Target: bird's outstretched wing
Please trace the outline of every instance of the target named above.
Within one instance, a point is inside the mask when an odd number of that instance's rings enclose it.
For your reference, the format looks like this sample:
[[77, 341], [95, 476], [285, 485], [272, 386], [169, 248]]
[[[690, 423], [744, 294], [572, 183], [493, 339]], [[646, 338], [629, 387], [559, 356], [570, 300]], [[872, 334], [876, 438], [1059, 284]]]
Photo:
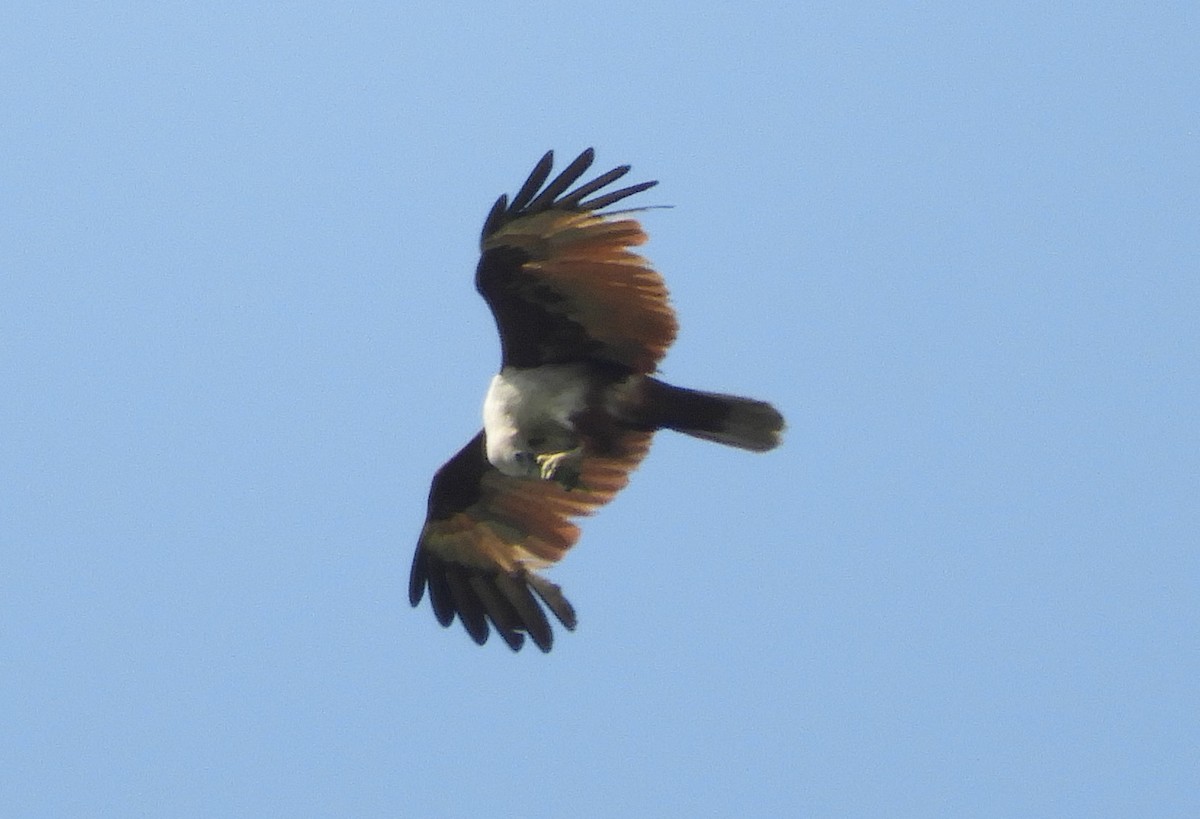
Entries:
[[535, 572], [558, 561], [577, 540], [580, 531], [568, 518], [592, 513], [619, 492], [650, 446], [651, 433], [631, 432], [621, 435], [620, 451], [609, 457], [590, 457], [583, 462], [581, 487], [568, 492], [555, 482], [506, 477], [487, 461], [482, 431], [436, 473], [431, 487], [426, 518], [412, 566], [409, 589], [410, 602], [416, 607], [428, 586], [434, 614], [443, 626], [450, 626], [456, 615], [472, 638], [481, 646], [489, 637], [489, 623], [515, 652], [522, 647], [526, 633], [543, 652], [551, 650], [552, 630], [538, 597], [568, 630], [575, 627], [575, 612], [558, 587]]
[[630, 166], [620, 166], [569, 191], [590, 166], [595, 155], [590, 147], [546, 185], [553, 163], [552, 151], [546, 154], [511, 201], [502, 194], [486, 218], [481, 238], [481, 253], [475, 284], [492, 309], [501, 340], [503, 365], [525, 367], [586, 361], [604, 364], [628, 373], [651, 373], [676, 336], [677, 324], [662, 277], [630, 249], [647, 239], [639, 223], [625, 211], [597, 213], [601, 209], [657, 184], [648, 181], [606, 193], [601, 191], [626, 174]]

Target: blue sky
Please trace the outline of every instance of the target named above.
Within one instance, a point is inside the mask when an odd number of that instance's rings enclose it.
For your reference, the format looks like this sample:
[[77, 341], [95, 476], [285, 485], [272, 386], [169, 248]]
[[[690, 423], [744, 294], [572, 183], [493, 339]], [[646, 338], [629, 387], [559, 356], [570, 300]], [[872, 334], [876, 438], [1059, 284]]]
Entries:
[[[1194, 4], [607, 4], [512, 3], [398, 8], [391, 4], [18, 4], [0, 34], [0, 315], [0, 813], [7, 816], [1200, 816], [1199, 344], [1200, 16]], [[405, 601], [407, 574], [432, 472], [478, 429], [481, 395], [499, 360], [492, 320], [471, 286], [479, 226], [496, 195], [513, 191], [548, 147], [565, 159], [592, 144], [602, 167], [633, 163], [633, 179], [655, 178], [646, 252], [666, 277], [683, 327], [663, 371], [675, 383], [769, 398], [790, 420], [784, 448], [760, 457], [664, 434], [626, 492], [584, 527], [583, 541], [551, 574], [578, 607], [581, 624], [547, 655], [476, 645]]]

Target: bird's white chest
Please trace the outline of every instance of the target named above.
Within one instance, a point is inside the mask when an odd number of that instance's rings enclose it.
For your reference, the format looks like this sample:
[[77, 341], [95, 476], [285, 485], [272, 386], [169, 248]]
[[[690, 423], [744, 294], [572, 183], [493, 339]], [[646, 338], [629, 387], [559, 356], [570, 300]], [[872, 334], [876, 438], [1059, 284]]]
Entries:
[[544, 437], [557, 431], [573, 429], [572, 417], [586, 407], [588, 380], [579, 367], [571, 365], [547, 365], [535, 368], [505, 368], [493, 378], [485, 397], [482, 413], [488, 448], [488, 458], [505, 472], [504, 463], [517, 451], [530, 450], [530, 436]]

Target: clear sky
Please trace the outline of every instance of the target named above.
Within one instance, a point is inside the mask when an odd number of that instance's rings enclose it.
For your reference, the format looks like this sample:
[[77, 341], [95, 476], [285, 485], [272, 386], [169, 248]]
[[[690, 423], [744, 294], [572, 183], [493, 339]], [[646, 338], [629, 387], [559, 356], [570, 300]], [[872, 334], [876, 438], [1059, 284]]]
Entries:
[[[1192, 817], [1200, 815], [1200, 8], [1194, 3], [611, 3], [15, 4], [0, 34], [0, 816], [441, 816]], [[480, 398], [499, 360], [492, 319], [471, 286], [480, 224], [495, 196], [515, 189], [548, 147], [566, 159], [595, 145], [599, 170], [631, 162], [633, 181], [654, 178], [646, 253], [666, 276], [683, 328], [663, 370], [671, 382], [771, 399], [790, 421], [783, 448], [756, 456], [664, 433], [627, 491], [586, 525], [581, 543], [550, 574], [577, 606], [581, 624], [548, 654], [475, 644], [406, 603], [407, 574], [433, 471], [478, 429]]]

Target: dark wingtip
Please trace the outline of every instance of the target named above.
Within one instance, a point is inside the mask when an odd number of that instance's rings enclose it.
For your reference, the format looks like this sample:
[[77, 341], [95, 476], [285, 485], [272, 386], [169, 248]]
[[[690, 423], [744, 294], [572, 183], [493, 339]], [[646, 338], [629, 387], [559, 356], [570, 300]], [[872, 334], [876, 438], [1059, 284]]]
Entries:
[[459, 621], [470, 636], [478, 645], [485, 645], [490, 633], [484, 602], [470, 584], [468, 570], [458, 566], [446, 565], [446, 575], [454, 605]]
[[585, 210], [598, 210], [623, 199], [658, 185], [657, 179], [637, 184], [579, 203], [579, 208]]
[[526, 578], [529, 584], [565, 627], [569, 630], [574, 630], [577, 622], [576, 614], [573, 607], [563, 594], [559, 586], [534, 573], [530, 572]]
[[495, 203], [485, 219], [481, 237], [485, 239], [508, 222], [527, 214], [553, 209], [568, 211], [595, 211], [654, 186], [658, 181], [645, 182], [585, 200], [629, 172], [631, 165], [621, 165], [580, 186], [572, 191], [566, 192], [591, 166], [595, 158], [595, 148], [589, 147], [583, 151], [547, 185], [545, 181], [549, 178], [553, 165], [554, 151], [547, 151], [537, 163], [519, 190], [510, 200], [503, 196]]
[[584, 198], [606, 186], [628, 173], [632, 166], [623, 165], [615, 168], [565, 195], [557, 201], [559, 206], [566, 209], [575, 209]]
[[507, 210], [510, 214], [519, 212], [531, 201], [548, 177], [553, 165], [553, 150], [546, 152], [536, 165], [525, 182], [512, 200]]
[[524, 644], [524, 635], [519, 632], [509, 631], [497, 629], [502, 639], [513, 652], [519, 652]]
[[554, 207], [558, 205], [555, 200], [575, 182], [590, 166], [594, 159], [594, 151], [590, 148], [583, 152], [574, 160], [527, 205], [527, 209], [532, 212], [536, 212]]
[[436, 619], [444, 627], [449, 627], [456, 618], [473, 641], [479, 645], [486, 644], [493, 629], [513, 652], [520, 651], [528, 637], [543, 653], [551, 652], [555, 635], [542, 604], [553, 613], [566, 629], [575, 630], [577, 614], [558, 586], [531, 571], [520, 569], [512, 573], [480, 571], [446, 561], [420, 548], [414, 560], [409, 589], [410, 604], [417, 606], [426, 587]]
[[426, 573], [425, 556], [422, 549], [418, 545], [410, 572], [409, 587], [409, 603], [414, 607], [418, 606], [423, 597], [426, 584]]
[[493, 232], [499, 227], [507, 207], [508, 202], [506, 194], [501, 194], [492, 207], [485, 219], [481, 234], [481, 241]]

